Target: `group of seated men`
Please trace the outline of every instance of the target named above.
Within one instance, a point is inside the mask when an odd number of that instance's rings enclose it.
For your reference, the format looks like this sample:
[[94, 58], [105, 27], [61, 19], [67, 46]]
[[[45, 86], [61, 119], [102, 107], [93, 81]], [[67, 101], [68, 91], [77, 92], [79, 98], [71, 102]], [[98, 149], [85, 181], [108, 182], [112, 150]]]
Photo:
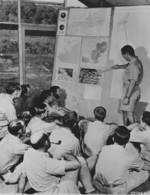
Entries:
[[[107, 125], [104, 121], [107, 113], [105, 108], [101, 106], [94, 107], [94, 116], [93, 120], [84, 119], [80, 120], [80, 118], [76, 112], [58, 106], [57, 101], [59, 99], [61, 91], [58, 86], [52, 86], [50, 89], [42, 91], [37, 102], [36, 100], [33, 106], [28, 106], [22, 112], [18, 111], [22, 101], [17, 104], [17, 100], [22, 96], [24, 87], [16, 83], [9, 83], [6, 89], [6, 93], [0, 93], [0, 178], [6, 185], [13, 184], [17, 184], [17, 193], [27, 193], [27, 189], [32, 189], [32, 193], [69, 194], [78, 194], [82, 193], [89, 194], [95, 193], [102, 194], [127, 194], [145, 182], [149, 179], [150, 161], [150, 112], [146, 111], [142, 114], [140, 121], [127, 127], [112, 123]], [[24, 90], [26, 94], [29, 90]]]

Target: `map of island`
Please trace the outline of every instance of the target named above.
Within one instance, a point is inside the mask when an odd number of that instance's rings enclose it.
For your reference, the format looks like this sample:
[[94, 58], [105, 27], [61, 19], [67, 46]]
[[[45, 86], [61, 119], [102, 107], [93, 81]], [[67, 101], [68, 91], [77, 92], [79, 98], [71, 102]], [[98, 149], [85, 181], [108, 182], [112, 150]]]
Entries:
[[89, 36], [108, 36], [109, 34], [110, 17], [111, 13], [111, 9], [109, 8], [101, 8], [101, 10], [99, 9], [70, 9], [70, 13], [69, 16], [67, 34], [70, 35]]
[[83, 38], [82, 44], [81, 59], [81, 66], [84, 67], [90, 67], [92, 64], [92, 67], [96, 66], [100, 68], [104, 67], [106, 62], [108, 46], [108, 38], [101, 38], [98, 37], [94, 38]]

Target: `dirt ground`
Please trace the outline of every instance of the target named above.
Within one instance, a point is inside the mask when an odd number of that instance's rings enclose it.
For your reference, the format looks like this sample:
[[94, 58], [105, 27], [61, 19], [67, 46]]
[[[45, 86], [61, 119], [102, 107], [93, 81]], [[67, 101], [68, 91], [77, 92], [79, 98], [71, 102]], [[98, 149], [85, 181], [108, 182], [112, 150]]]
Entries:
[[[17, 185], [6, 185], [0, 178], [0, 194], [13, 194], [17, 193]], [[137, 188], [135, 189], [131, 192], [129, 193], [132, 194], [138, 194], [142, 195], [143, 193], [143, 195], [147, 194], [145, 195], [150, 195], [150, 181], [148, 181], [146, 182]], [[30, 189], [29, 188], [29, 186], [26, 186], [26, 190]], [[28, 193], [31, 194], [31, 192]]]

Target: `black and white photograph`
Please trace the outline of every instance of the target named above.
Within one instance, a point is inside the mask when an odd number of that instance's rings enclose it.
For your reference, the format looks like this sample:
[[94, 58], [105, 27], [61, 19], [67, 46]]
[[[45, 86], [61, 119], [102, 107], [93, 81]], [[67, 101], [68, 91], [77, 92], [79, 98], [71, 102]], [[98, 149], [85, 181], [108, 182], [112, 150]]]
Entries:
[[57, 79], [63, 81], [72, 81], [73, 79], [73, 69], [65, 68], [59, 68], [58, 70]]
[[89, 84], [100, 85], [101, 83], [102, 73], [101, 75], [101, 70], [92, 69], [82, 68], [80, 69], [79, 82], [82, 83]]
[[109, 194], [120, 195], [150, 195], [150, 64], [150, 0], [0, 0], [0, 194], [19, 194], [63, 194], [94, 194], [105, 195]]

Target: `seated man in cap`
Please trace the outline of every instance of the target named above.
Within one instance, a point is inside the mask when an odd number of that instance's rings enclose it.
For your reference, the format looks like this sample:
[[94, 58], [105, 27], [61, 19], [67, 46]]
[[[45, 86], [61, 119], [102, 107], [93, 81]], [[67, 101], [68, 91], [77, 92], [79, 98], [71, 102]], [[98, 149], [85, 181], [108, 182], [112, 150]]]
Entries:
[[[31, 142], [32, 148], [31, 148], [27, 151], [26, 152], [24, 156], [23, 167], [24, 177], [26, 176], [28, 180], [31, 187], [36, 191], [41, 193], [54, 194], [62, 193], [63, 194], [73, 193], [74, 194], [79, 193], [77, 186], [76, 186], [78, 174], [78, 170], [80, 166], [80, 164], [78, 160], [75, 156], [67, 154], [64, 154], [63, 157], [64, 160], [58, 160], [53, 158], [52, 155], [48, 154], [47, 150], [50, 148], [50, 141], [48, 136], [42, 132], [36, 132], [38, 133], [34, 133], [31, 137]], [[23, 186], [22, 189], [23, 191]]]
[[13, 173], [12, 172], [11, 168], [13, 168], [18, 162], [25, 152], [29, 147], [29, 145], [24, 144], [21, 140], [20, 138], [24, 132], [24, 127], [23, 121], [17, 119], [9, 123], [8, 128], [9, 134], [8, 134], [4, 137], [0, 143], [0, 174], [5, 183], [14, 183], [18, 181], [20, 176], [19, 170], [17, 167]]
[[146, 171], [142, 170], [143, 166], [143, 162], [139, 156], [135, 156], [132, 152], [127, 151], [125, 147], [129, 140], [130, 136], [130, 132], [127, 128], [123, 126], [119, 126], [115, 131], [114, 136], [114, 144], [105, 146], [103, 147], [96, 164], [96, 173], [94, 177], [94, 183], [98, 191], [101, 192], [108, 194], [127, 194], [133, 189], [137, 187], [143, 183], [148, 179], [149, 175], [148, 171]]
[[86, 120], [81, 120], [79, 123], [80, 130], [82, 131], [83, 135], [80, 139], [81, 139], [82, 151], [84, 155], [87, 160], [90, 171], [91, 170], [94, 168], [98, 155], [104, 145], [106, 145], [106, 143], [110, 135], [111, 136], [114, 132], [114, 131], [117, 126], [118, 125], [114, 124], [109, 125], [104, 123], [104, 120], [106, 116], [106, 109], [103, 107], [99, 107], [101, 106], [94, 108], [94, 113], [95, 119], [93, 122]]

